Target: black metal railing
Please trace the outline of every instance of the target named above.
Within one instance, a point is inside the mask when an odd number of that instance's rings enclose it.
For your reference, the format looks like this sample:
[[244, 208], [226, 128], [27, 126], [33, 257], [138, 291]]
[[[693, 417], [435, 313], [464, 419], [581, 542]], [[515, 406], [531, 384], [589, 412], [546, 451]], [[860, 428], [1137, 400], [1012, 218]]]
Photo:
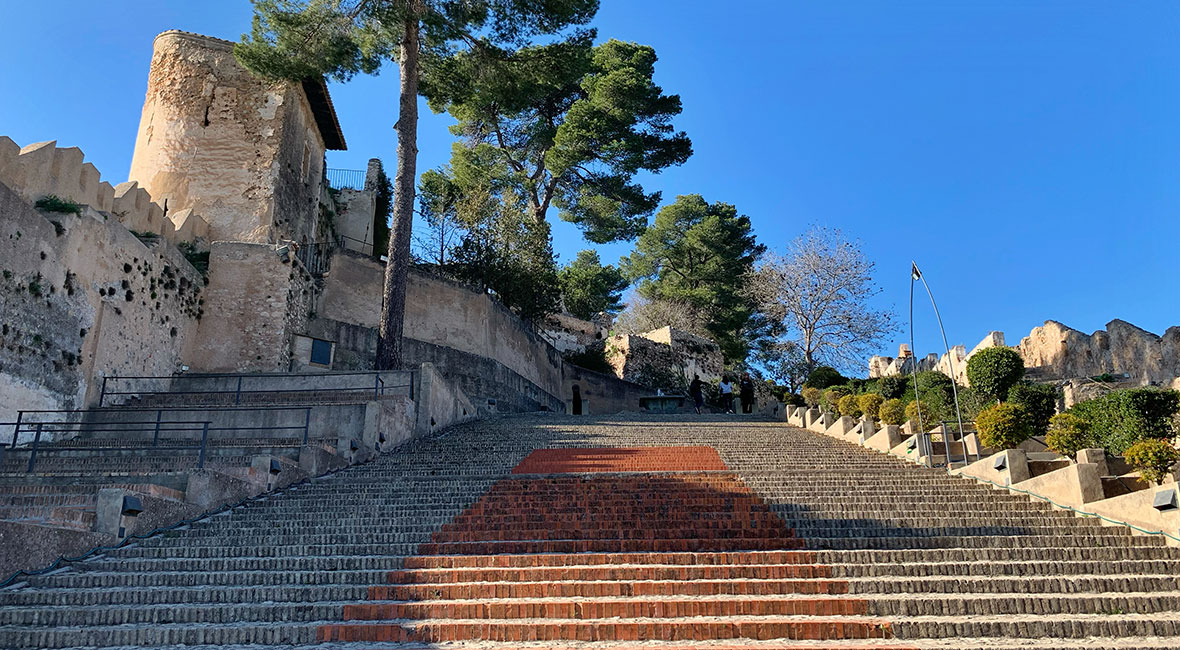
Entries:
[[[118, 401], [120, 397], [180, 396], [184, 395], [207, 396], [233, 396], [233, 406], [241, 405], [243, 398], [280, 394], [299, 394], [371, 393], [374, 399], [396, 394], [395, 389], [407, 388], [410, 399], [414, 399], [414, 371], [406, 371], [407, 382], [388, 386], [380, 371], [356, 372], [300, 373], [261, 373], [253, 374], [219, 373], [165, 376], [152, 376], [104, 377], [101, 386], [98, 406], [122, 406]], [[307, 388], [282, 387], [278, 388], [262, 388], [250, 386], [254, 382], [278, 379], [313, 379], [321, 381], [353, 376], [358, 380], [347, 386], [319, 386]], [[188, 384], [194, 388], [177, 389], [178, 384]], [[203, 389], [199, 385], [200, 381], [208, 384]], [[165, 388], [160, 387], [164, 383], [171, 384]]]
[[360, 170], [333, 168], [325, 168], [325, 176], [330, 186], [337, 189], [354, 189], [361, 190], [365, 189], [366, 170]]
[[[33, 473], [39, 455], [76, 451], [94, 452], [127, 450], [164, 449], [171, 451], [198, 451], [197, 468], [204, 468], [210, 434], [225, 440], [235, 440], [240, 437], [232, 434], [278, 431], [302, 432], [302, 444], [309, 444], [311, 407], [220, 408], [211, 409], [197, 408], [129, 408], [117, 410], [37, 410], [19, 411], [15, 422], [0, 423], [0, 427], [13, 426], [11, 443], [0, 444], [0, 466], [6, 453], [26, 451], [30, 453], [26, 473]], [[215, 426], [213, 421], [206, 419], [178, 420], [164, 419], [165, 414], [194, 413], [256, 412], [261, 411], [286, 411], [302, 414], [301, 423], [282, 425], [237, 425]], [[132, 444], [129, 440], [112, 437], [98, 437], [94, 434], [142, 434], [151, 431], [152, 443]], [[107, 422], [88, 420], [88, 416], [113, 413], [143, 413], [147, 416], [138, 420], [121, 416], [120, 420]], [[45, 437], [89, 440], [95, 443], [90, 445], [46, 446]], [[201, 431], [199, 444], [190, 442], [193, 437], [177, 438], [167, 434], [190, 433]], [[21, 433], [32, 434], [32, 440], [24, 446], [20, 445]], [[220, 447], [244, 448], [248, 445], [221, 444]], [[113, 444], [98, 444], [102, 440]]]
[[323, 276], [329, 270], [332, 255], [339, 246], [335, 242], [313, 242], [299, 245], [295, 255], [309, 274], [315, 277]]

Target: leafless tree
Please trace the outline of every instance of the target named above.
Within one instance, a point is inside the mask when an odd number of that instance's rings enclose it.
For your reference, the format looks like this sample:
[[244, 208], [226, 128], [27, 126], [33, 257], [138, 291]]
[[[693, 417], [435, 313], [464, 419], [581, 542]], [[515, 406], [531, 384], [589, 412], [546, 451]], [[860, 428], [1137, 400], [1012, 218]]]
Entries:
[[667, 326], [710, 339], [710, 334], [703, 327], [708, 322], [707, 315], [689, 303], [664, 299], [650, 300], [644, 298], [632, 291], [627, 298], [626, 308], [616, 317], [613, 328], [616, 332], [626, 334], [638, 334]]
[[896, 316], [889, 310], [876, 309], [869, 303], [881, 292], [872, 279], [874, 263], [867, 259], [857, 242], [846, 239], [840, 230], [814, 227], [792, 243], [785, 254], [770, 253], [766, 255], [751, 285], [763, 313], [781, 322], [786, 333], [786, 340], [794, 342], [801, 353], [805, 367], [810, 370], [821, 364], [842, 368], [857, 367], [876, 344], [897, 329]]

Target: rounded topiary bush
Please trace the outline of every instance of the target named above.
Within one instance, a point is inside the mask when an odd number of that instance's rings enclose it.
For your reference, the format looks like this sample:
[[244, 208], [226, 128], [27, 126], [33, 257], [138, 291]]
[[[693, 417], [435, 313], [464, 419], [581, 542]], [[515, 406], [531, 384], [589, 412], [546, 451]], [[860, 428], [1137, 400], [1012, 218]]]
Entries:
[[1093, 445], [1092, 437], [1085, 420], [1071, 413], [1062, 413], [1053, 416], [1050, 420], [1046, 437], [1046, 443], [1049, 449], [1069, 458], [1074, 458], [1079, 450], [1089, 448]]
[[1024, 361], [1013, 348], [1001, 347], [986, 348], [972, 355], [967, 363], [967, 375], [970, 386], [990, 397], [1001, 401], [1007, 399], [1009, 389], [1022, 379], [1025, 373]]
[[848, 394], [846, 390], [835, 388], [830, 388], [823, 392], [823, 398], [820, 405], [827, 411], [835, 413], [839, 413], [839, 400]]
[[840, 416], [859, 417], [862, 413], [859, 406], [857, 397], [853, 395], [845, 395], [839, 399], [837, 405]]
[[984, 408], [975, 419], [981, 445], [999, 450], [1014, 448], [1032, 436], [1033, 430], [1030, 415], [1023, 406], [1011, 403], [1000, 403]]
[[822, 392], [820, 389], [812, 387], [804, 387], [801, 392], [802, 398], [807, 407], [812, 408], [819, 406], [822, 398]]
[[860, 409], [864, 414], [874, 418], [879, 418], [879, 409], [885, 400], [882, 396], [876, 393], [866, 393], [857, 397], [857, 402]]
[[905, 408], [906, 419], [914, 424], [915, 429], [925, 432], [930, 430], [936, 423], [933, 410], [926, 401], [920, 401], [915, 400], [908, 403]]
[[896, 398], [892, 398], [884, 401], [880, 406], [878, 410], [878, 414], [882, 422], [888, 425], [900, 425], [906, 420], [906, 413], [905, 406], [901, 400]]
[[804, 385], [820, 389], [825, 389], [834, 386], [846, 383], [847, 379], [834, 369], [828, 366], [819, 366], [810, 373], [804, 382]]
[[1146, 439], [1132, 445], [1125, 451], [1125, 459], [1132, 467], [1139, 471], [1142, 478], [1158, 485], [1171, 471], [1180, 458], [1180, 453], [1169, 442], [1159, 439]]
[[798, 407], [805, 406], [806, 403], [803, 397], [797, 393], [788, 392], [783, 393], [782, 399], [783, 403], [789, 406]]

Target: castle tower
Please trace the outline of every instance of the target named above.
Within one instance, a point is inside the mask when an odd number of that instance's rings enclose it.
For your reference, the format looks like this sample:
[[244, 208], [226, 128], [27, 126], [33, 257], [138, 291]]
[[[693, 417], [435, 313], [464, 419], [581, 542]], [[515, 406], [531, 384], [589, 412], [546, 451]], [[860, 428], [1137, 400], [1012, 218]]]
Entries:
[[170, 212], [191, 208], [210, 224], [209, 240], [268, 242], [288, 239], [303, 243], [316, 241], [325, 149], [344, 150], [345, 143], [323, 79], [295, 83], [263, 81], [245, 69], [234, 59], [232, 42], [176, 30], [164, 32], [155, 39], [147, 90], [129, 177], [149, 192], [153, 200]]

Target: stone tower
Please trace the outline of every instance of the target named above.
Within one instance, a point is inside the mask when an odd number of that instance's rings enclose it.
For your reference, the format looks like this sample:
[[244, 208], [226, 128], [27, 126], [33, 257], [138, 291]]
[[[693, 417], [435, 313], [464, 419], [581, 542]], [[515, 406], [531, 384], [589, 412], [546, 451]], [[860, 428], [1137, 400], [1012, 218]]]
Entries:
[[290, 239], [303, 244], [318, 241], [318, 231], [325, 150], [344, 150], [345, 142], [323, 79], [295, 83], [263, 81], [245, 69], [234, 59], [232, 42], [173, 29], [155, 38], [147, 90], [129, 177], [140, 184], [167, 211], [190, 209], [202, 215], [210, 226], [209, 239], [264, 243]]

